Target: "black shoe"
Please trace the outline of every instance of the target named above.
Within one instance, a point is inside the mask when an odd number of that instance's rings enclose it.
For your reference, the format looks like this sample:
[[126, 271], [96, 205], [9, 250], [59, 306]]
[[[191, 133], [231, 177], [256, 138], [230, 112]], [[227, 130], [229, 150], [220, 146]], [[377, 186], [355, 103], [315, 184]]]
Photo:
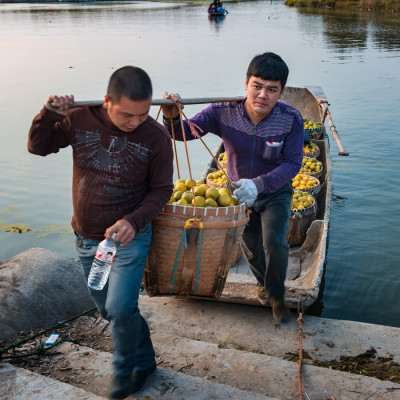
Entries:
[[132, 376], [131, 375], [124, 377], [114, 376], [112, 381], [111, 386], [108, 397], [111, 399], [124, 399], [129, 396], [132, 392]]
[[290, 310], [287, 304], [284, 299], [284, 297], [282, 297], [278, 299], [271, 298], [270, 301], [273, 313], [273, 317], [275, 321], [282, 323], [286, 323], [289, 322], [290, 318]]
[[140, 390], [144, 385], [149, 375], [150, 376], [156, 369], [156, 363], [154, 363], [151, 367], [145, 370], [136, 370], [133, 372], [132, 381], [132, 386], [131, 393], [134, 393]]

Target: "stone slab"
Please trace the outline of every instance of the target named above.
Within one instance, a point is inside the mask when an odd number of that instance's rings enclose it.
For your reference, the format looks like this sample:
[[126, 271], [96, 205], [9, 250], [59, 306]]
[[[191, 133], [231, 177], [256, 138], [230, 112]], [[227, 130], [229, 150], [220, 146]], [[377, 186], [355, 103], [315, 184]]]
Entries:
[[[267, 307], [255, 307], [251, 306], [193, 299], [179, 299], [168, 297], [153, 297], [141, 296], [139, 306], [141, 312], [149, 324], [153, 332], [161, 332], [190, 339], [214, 343], [224, 348], [241, 349], [248, 352], [261, 353], [275, 357], [284, 358], [291, 354], [298, 354], [299, 346], [299, 325], [297, 321], [298, 315], [292, 311], [291, 321], [287, 324], [277, 324], [273, 321], [271, 309]], [[303, 336], [302, 342], [303, 350], [314, 360], [326, 361], [331, 360], [339, 360], [341, 355], [356, 356], [370, 349], [375, 347], [377, 357], [393, 357], [394, 362], [400, 363], [400, 348], [399, 344], [400, 328], [350, 321], [329, 319], [309, 316], [303, 316], [302, 332]]]
[[[140, 391], [129, 398], [140, 400], [148, 399], [173, 400], [224, 400], [228, 399], [247, 400], [279, 400], [276, 398], [272, 398], [262, 393], [255, 393], [228, 385], [219, 383], [218, 381], [201, 377], [193, 376], [163, 368], [161, 364], [153, 375], [148, 379], [144, 388]], [[86, 347], [82, 347], [68, 342], [65, 342], [56, 347], [59, 354], [52, 358], [55, 363], [59, 360], [70, 369], [70, 373], [81, 380], [87, 382], [84, 386], [101, 397], [106, 395], [111, 378], [110, 364], [112, 354], [98, 351]]]
[[[218, 382], [234, 386], [241, 389], [264, 394], [284, 400], [299, 398], [298, 363], [284, 360], [262, 354], [252, 353], [241, 350], [222, 348], [215, 344], [181, 338], [161, 333], [154, 333], [152, 337], [157, 352], [166, 366], [170, 363], [174, 369], [184, 371], [186, 375], [192, 375], [212, 379]], [[325, 399], [326, 394], [330, 394], [335, 400], [344, 399], [349, 400], [370, 399], [379, 400], [400, 399], [400, 385], [377, 379], [309, 365], [302, 365], [303, 394], [308, 394], [310, 399]]]
[[2, 364], [0, 367], [0, 400], [78, 400], [100, 400], [104, 398], [84, 390], [35, 373], [27, 370], [15, 367], [9, 364]]
[[[149, 380], [144, 389], [134, 396], [138, 399], [161, 399], [165, 400], [186, 399], [206, 400], [211, 399], [274, 399], [285, 400], [298, 398], [299, 393], [298, 378], [298, 364], [270, 356], [233, 349], [225, 349], [215, 344], [183, 338], [162, 333], [154, 333], [152, 337], [157, 354], [158, 370]], [[327, 394], [337, 400], [356, 400], [363, 399], [386, 400], [400, 400], [400, 385], [364, 376], [307, 365], [302, 366], [303, 391], [312, 399], [326, 399]], [[54, 361], [60, 360], [63, 365], [67, 365], [71, 375], [85, 382], [85, 388], [101, 396], [105, 396], [110, 380], [110, 370], [111, 354], [97, 351], [66, 342], [56, 347], [59, 354], [54, 357]]]

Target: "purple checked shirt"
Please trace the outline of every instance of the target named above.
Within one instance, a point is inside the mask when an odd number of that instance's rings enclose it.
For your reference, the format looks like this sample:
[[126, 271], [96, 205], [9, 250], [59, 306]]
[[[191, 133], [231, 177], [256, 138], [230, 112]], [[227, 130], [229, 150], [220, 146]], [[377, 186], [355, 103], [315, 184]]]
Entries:
[[[209, 132], [217, 135], [222, 138], [227, 156], [227, 170], [230, 177], [234, 182], [242, 178], [252, 179], [256, 186], [259, 193], [268, 193], [275, 192], [289, 182], [299, 171], [302, 164], [304, 136], [303, 119], [299, 111], [285, 102], [278, 101], [268, 116], [263, 119], [255, 126], [245, 112], [244, 101], [239, 103], [214, 103], [189, 120], [196, 125], [203, 131], [198, 133], [202, 136]], [[179, 118], [174, 125], [176, 140], [183, 140]], [[188, 125], [185, 120], [185, 135], [187, 140], [197, 139], [191, 133]], [[165, 125], [170, 132], [170, 124], [168, 119], [164, 119]]]

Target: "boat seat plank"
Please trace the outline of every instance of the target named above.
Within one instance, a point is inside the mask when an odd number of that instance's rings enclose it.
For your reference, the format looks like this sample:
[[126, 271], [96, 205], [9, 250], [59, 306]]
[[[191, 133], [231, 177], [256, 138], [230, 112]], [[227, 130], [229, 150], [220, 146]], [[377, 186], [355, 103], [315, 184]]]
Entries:
[[[254, 277], [252, 272], [247, 261], [243, 255], [229, 271], [228, 277], [228, 281], [231, 274], [235, 274], [246, 275], [244, 276]], [[293, 256], [289, 256], [289, 261], [286, 278], [288, 280], [295, 280], [299, 276], [301, 269], [301, 265], [300, 258]], [[253, 282], [256, 282], [255, 277]]]

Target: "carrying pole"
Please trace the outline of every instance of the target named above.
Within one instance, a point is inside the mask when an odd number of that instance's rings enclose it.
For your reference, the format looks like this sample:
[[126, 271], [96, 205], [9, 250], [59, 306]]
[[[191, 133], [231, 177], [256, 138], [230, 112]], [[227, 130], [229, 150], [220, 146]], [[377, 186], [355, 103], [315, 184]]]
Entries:
[[345, 151], [341, 141], [338, 133], [332, 119], [331, 114], [328, 108], [328, 103], [324, 101], [320, 101], [320, 107], [322, 108], [323, 112], [323, 118], [327, 117], [326, 118], [330, 127], [333, 137], [338, 146], [340, 151], [339, 150], [338, 155], [343, 156], [349, 156], [349, 153]]
[[[210, 103], [227, 102], [238, 102], [242, 101], [246, 97], [240, 96], [236, 97], [217, 97], [195, 98], [190, 98], [182, 99], [181, 104], [186, 105], [206, 104]], [[96, 106], [100, 106], [105, 102], [102, 100], [90, 100], [88, 101], [75, 101], [71, 107]], [[168, 105], [172, 105], [175, 103], [170, 99], [153, 99], [151, 104], [156, 106]]]

